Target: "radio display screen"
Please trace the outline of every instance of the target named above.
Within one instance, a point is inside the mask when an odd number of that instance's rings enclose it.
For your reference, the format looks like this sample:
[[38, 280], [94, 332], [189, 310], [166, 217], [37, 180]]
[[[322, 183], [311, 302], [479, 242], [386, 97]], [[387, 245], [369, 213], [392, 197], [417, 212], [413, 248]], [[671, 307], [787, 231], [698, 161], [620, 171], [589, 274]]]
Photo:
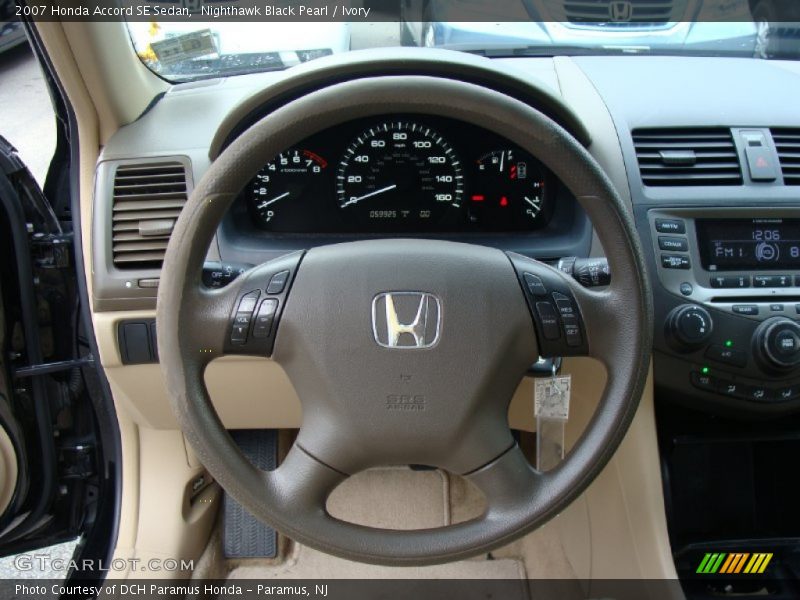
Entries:
[[771, 218], [769, 219], [696, 219], [696, 228], [702, 265], [704, 269], [711, 271], [749, 270], [800, 270], [800, 219], [792, 219]]

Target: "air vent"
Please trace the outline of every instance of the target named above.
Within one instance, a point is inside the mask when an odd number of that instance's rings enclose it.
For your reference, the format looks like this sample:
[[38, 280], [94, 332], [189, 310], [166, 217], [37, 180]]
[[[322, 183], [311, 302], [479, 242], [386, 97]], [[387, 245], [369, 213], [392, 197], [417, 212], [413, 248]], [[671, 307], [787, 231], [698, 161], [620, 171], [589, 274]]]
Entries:
[[186, 171], [184, 164], [177, 161], [119, 165], [115, 171], [113, 192], [112, 243], [114, 265], [120, 269], [145, 268], [160, 268], [171, 232], [188, 195]]
[[646, 186], [707, 186], [742, 185], [742, 177], [738, 155], [730, 130], [726, 129], [651, 129], [634, 131], [633, 140], [643, 182]]
[[794, 129], [772, 129], [772, 136], [778, 152], [781, 168], [785, 185], [800, 185], [800, 128]]

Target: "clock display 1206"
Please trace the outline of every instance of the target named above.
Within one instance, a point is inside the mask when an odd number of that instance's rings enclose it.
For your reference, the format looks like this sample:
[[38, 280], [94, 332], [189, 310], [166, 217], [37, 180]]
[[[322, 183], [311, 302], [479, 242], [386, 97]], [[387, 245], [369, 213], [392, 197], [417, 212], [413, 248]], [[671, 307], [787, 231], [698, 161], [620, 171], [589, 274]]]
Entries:
[[339, 208], [347, 218], [375, 230], [391, 231], [428, 230], [458, 222], [462, 215], [461, 205], [464, 187], [464, 181], [462, 165], [449, 143], [429, 126], [410, 121], [387, 121], [371, 127], [360, 134], [349, 144], [340, 161], [336, 175], [336, 194]]

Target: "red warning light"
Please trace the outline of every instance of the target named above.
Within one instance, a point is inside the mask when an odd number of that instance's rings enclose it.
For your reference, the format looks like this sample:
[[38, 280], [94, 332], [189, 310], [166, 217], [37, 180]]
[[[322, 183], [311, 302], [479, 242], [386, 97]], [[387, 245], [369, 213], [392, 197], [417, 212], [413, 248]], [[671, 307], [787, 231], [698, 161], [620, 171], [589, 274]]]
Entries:
[[509, 202], [506, 196], [502, 196], [500, 200], [500, 203], [499, 203], [501, 207], [507, 207], [509, 203]]
[[515, 179], [517, 178], [517, 166], [513, 164], [510, 168], [510, 179], [514, 180]]
[[471, 199], [472, 199], [473, 202], [481, 202], [485, 200], [485, 196], [483, 195], [473, 195]]

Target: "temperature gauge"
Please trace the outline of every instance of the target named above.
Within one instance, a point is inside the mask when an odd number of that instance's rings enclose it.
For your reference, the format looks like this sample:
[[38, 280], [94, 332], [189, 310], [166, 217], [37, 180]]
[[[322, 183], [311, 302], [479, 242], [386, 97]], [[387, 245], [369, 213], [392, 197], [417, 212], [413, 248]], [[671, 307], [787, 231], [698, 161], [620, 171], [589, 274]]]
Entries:
[[471, 220], [483, 228], [506, 230], [526, 230], [537, 227], [542, 220], [545, 203], [545, 173], [543, 167], [530, 155], [520, 150], [507, 149], [488, 152], [476, 161], [473, 181], [472, 192], [466, 199]]

